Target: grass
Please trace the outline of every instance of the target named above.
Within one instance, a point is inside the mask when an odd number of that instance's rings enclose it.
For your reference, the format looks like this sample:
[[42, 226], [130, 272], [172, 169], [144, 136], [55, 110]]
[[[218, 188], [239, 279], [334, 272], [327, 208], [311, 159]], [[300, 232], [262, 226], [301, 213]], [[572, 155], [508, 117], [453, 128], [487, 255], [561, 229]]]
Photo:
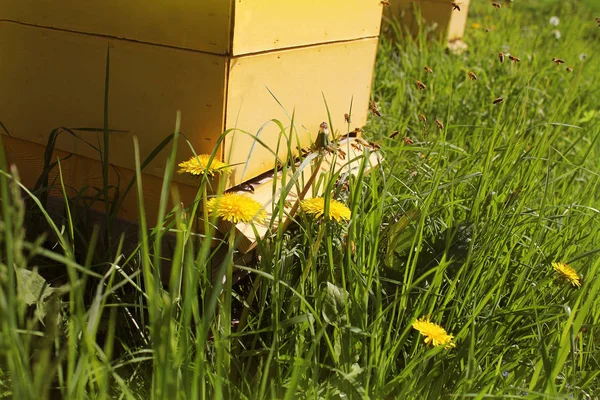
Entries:
[[[167, 209], [168, 187], [177, 158], [173, 150], [166, 169], [159, 221], [140, 220], [139, 244], [129, 251], [111, 229], [85, 229], [76, 214], [78, 199], [70, 199], [64, 231], [53, 222], [34, 192], [24, 193], [15, 170], [8, 169], [0, 151], [0, 194], [2, 200], [0, 292], [0, 395], [27, 398], [262, 398], [597, 398], [600, 394], [599, 214], [600, 194], [600, 93], [599, 33], [590, 10], [571, 0], [534, 13], [519, 3], [497, 10], [485, 3], [473, 3], [466, 38], [470, 48], [462, 55], [449, 54], [441, 44], [426, 45], [422, 37], [397, 41], [381, 39], [373, 91], [383, 117], [371, 119], [365, 134], [381, 144], [384, 161], [380, 169], [348, 179], [348, 186], [336, 185], [337, 175], [319, 178], [328, 195], [345, 203], [353, 213], [349, 223], [322, 223], [301, 213], [289, 231], [279, 230], [259, 244], [256, 263], [242, 266], [237, 259], [231, 234], [222, 241], [216, 279], [211, 272], [217, 251], [206, 241], [191, 235], [199, 207]], [[454, 336], [455, 348], [427, 346], [411, 324], [427, 314]], [[583, 277], [581, 289], [560, 280], [550, 264], [555, 261], [567, 262]], [[175, 241], [169, 276], [160, 276], [167, 228]], [[28, 237], [30, 218], [26, 204], [34, 208], [48, 235], [41, 239]], [[239, 285], [221, 284], [234, 269], [250, 273]], [[499, 62], [499, 51], [519, 56], [521, 63]], [[205, 199], [209, 180], [200, 179], [197, 200]], [[272, 217], [282, 223], [286, 209], [280, 200]], [[135, 186], [143, 216], [143, 187], [140, 179]], [[552, 56], [564, 59], [573, 72], [553, 63]], [[136, 151], [138, 179], [145, 163]], [[548, 24], [550, 15], [561, 16], [557, 28]], [[186, 140], [176, 127], [172, 141]], [[419, 91], [414, 80], [421, 80], [428, 88]], [[205, 236], [214, 235], [214, 217]], [[294, 136], [282, 126], [282, 135]]]

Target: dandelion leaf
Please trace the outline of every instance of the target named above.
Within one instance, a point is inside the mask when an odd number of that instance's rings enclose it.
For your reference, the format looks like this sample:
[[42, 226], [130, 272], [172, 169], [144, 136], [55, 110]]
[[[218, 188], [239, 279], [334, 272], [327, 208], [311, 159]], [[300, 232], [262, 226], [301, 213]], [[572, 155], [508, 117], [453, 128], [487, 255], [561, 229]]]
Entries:
[[345, 319], [345, 307], [347, 302], [349, 302], [348, 293], [345, 289], [338, 287], [329, 282], [328, 281], [324, 290], [324, 294], [322, 312], [323, 317], [326, 322], [332, 325], [335, 325]]

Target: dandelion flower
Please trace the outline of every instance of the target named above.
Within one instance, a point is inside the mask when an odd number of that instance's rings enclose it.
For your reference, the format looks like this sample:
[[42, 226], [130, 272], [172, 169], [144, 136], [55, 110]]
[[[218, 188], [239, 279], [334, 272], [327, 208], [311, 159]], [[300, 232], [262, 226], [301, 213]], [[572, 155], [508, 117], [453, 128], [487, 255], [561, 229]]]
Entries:
[[262, 208], [262, 204], [246, 195], [234, 193], [228, 193], [221, 196], [210, 199], [207, 203], [207, 208], [211, 214], [219, 217], [224, 220], [236, 224], [240, 222], [245, 223], [249, 223], [256, 219], [261, 220], [266, 217], [266, 212]]
[[454, 336], [447, 333], [444, 328], [434, 323], [430, 322], [429, 315], [416, 320], [412, 325], [413, 328], [419, 331], [421, 335], [425, 336], [425, 343], [428, 344], [432, 343], [435, 346], [445, 345], [447, 347], [456, 347], [452, 340]]
[[580, 277], [577, 273], [572, 267], [565, 263], [561, 262], [552, 262], [552, 265], [555, 271], [563, 278], [570, 282], [574, 286], [581, 287]]
[[476, 22], [475, 22], [471, 24], [471, 27], [474, 29], [479, 29], [481, 28], [481, 24]]
[[553, 16], [549, 19], [549, 23], [554, 26], [558, 26], [560, 22], [560, 20], [557, 16]]
[[[324, 216], [325, 210], [325, 199], [322, 197], [312, 198], [301, 201], [300, 205], [304, 213], [314, 215], [316, 219]], [[331, 199], [329, 205], [329, 217], [339, 222], [343, 220], [349, 220], [351, 216], [351, 210], [345, 205], [337, 200]]]
[[231, 170], [228, 165], [216, 159], [212, 159], [209, 166], [210, 155], [204, 154], [199, 154], [201, 155], [191, 157], [189, 160], [179, 163], [180, 170], [177, 172], [181, 174], [186, 173], [196, 176], [206, 174], [210, 176], [213, 176], [215, 172], [229, 173]]

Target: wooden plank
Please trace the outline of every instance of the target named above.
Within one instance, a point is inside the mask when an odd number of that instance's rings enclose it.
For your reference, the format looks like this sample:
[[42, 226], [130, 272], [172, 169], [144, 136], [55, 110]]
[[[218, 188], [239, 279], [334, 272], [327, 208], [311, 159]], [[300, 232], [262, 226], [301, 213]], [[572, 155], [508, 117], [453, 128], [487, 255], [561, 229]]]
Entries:
[[[315, 139], [321, 122], [328, 120], [327, 109], [323, 97], [327, 102], [333, 125], [332, 132], [346, 133], [348, 127], [344, 120], [344, 114], [349, 112], [352, 103], [351, 128], [362, 126], [366, 123], [372, 76], [378, 40], [374, 38], [344, 43], [336, 43], [234, 58], [231, 63], [227, 99], [226, 126], [230, 128], [238, 127], [256, 136], [261, 127], [271, 119], [277, 119], [282, 123], [288, 136], [292, 113], [294, 116], [295, 128], [291, 147], [296, 149], [299, 141], [302, 148], [306, 146]], [[232, 175], [233, 183], [236, 185], [273, 169], [275, 161], [272, 152], [255, 142], [254, 137], [238, 132], [225, 141], [225, 159], [231, 164], [244, 164], [249, 158], [250, 162], [244, 174], [244, 167], [237, 167]], [[269, 123], [258, 136], [268, 144], [272, 151], [276, 151], [281, 132], [276, 123]], [[277, 154], [284, 159], [289, 146], [283, 136]]]
[[54, 0], [50, 1], [28, 0], [0, 1], [0, 18], [37, 26], [41, 26], [105, 36], [203, 51], [223, 55], [230, 52], [230, 18], [232, 7], [232, 0], [184, 0], [150, 1], [94, 0]]
[[[76, 155], [70, 155], [67, 151], [55, 150], [53, 154], [53, 162], [60, 158], [64, 181], [66, 182], [68, 196], [75, 196], [81, 189], [88, 188], [84, 193], [92, 196], [98, 193], [92, 187], [102, 188], [101, 166], [99, 161]], [[26, 187], [33, 188], [43, 170], [44, 146], [17, 138], [2, 135], [1, 139], [6, 151], [9, 164], [13, 164], [17, 166], [21, 180]], [[144, 174], [142, 182], [144, 195], [146, 216], [149, 226], [153, 226], [157, 219], [162, 183], [162, 178]], [[134, 187], [124, 199], [121, 207], [118, 211], [118, 216], [122, 219], [133, 222], [138, 222], [138, 204], [136, 188]], [[135, 172], [129, 169], [113, 166], [109, 172], [109, 185], [118, 186], [122, 193], [131, 179], [135, 177]], [[179, 183], [174, 183], [171, 190], [177, 190], [182, 202], [187, 206], [192, 204], [197, 191], [196, 187]], [[49, 176], [49, 182], [53, 188], [50, 193], [50, 197], [63, 198], [58, 177], [58, 167]], [[99, 211], [104, 211], [104, 204], [97, 201], [92, 208]], [[173, 202], [169, 200], [168, 211], [174, 207]]]
[[[381, 22], [382, 5], [379, 0], [237, 0], [235, 4], [235, 18], [233, 42], [233, 56], [245, 54], [340, 41], [344, 41], [378, 36]], [[337, 60], [334, 64], [341, 65]]]
[[[464, 34], [470, 0], [457, 0], [460, 10], [454, 9], [450, 1], [446, 2], [442, 2], [435, 0], [396, 0], [391, 2], [391, 5], [384, 12], [384, 17], [391, 20], [397, 19], [400, 23], [400, 28], [409, 30], [413, 35], [418, 33], [418, 22], [415, 18], [415, 11], [417, 9], [426, 24], [430, 25], [434, 23], [437, 24], [436, 32], [440, 33], [446, 39], [450, 41], [462, 38]], [[389, 30], [388, 26], [383, 30]]]
[[[102, 128], [105, 72], [107, 46], [110, 46], [109, 124], [111, 129], [127, 131], [111, 133], [110, 148], [110, 163], [134, 171], [133, 136], [139, 137], [142, 160], [148, 155], [174, 130], [176, 111], [182, 110], [181, 132], [185, 133], [198, 153], [211, 153], [224, 128], [225, 81], [227, 61], [224, 57], [53, 30], [0, 22], [0, 86], [6, 95], [0, 97], [1, 119], [13, 136], [44, 145], [50, 132], [59, 126]], [[57, 148], [92, 159], [99, 159], [99, 153], [83, 141], [63, 133], [57, 143]], [[168, 150], [162, 152], [145, 171], [156, 177], [162, 177]], [[98, 147], [100, 134], [80, 131], [79, 136]], [[193, 154], [182, 138], [178, 153], [184, 159]]]
[[[363, 159], [363, 155], [368, 155], [368, 161], [365, 173], [369, 172], [374, 167], [380, 164], [380, 153], [363, 147], [353, 137], [339, 141], [339, 148], [346, 152], [346, 158], [342, 159], [335, 155], [329, 154], [325, 156], [320, 168], [320, 174], [328, 174], [332, 171], [356, 175]], [[281, 172], [276, 176], [267, 176], [253, 183], [254, 193], [241, 192], [260, 202], [267, 213], [265, 223], [254, 223], [259, 238], [263, 238], [271, 230], [277, 229], [277, 225], [266, 225], [271, 220], [274, 204], [278, 204], [281, 194], [283, 177]], [[235, 225], [239, 252], [246, 253], [254, 249], [257, 243], [257, 237], [251, 224], [240, 223]], [[296, 181], [300, 187], [301, 192], [304, 187], [304, 183], [308, 181], [313, 172], [312, 166], [308, 166], [302, 170]], [[287, 194], [286, 199], [291, 205], [299, 198], [299, 191], [295, 187]], [[311, 198], [320, 196], [324, 193], [322, 184], [316, 191], [309, 190], [304, 198]], [[218, 226], [222, 233], [230, 232], [232, 224], [225, 221], [221, 221]], [[286, 183], [293, 182], [293, 172], [289, 170], [286, 177]], [[358, 144], [359, 148], [366, 149], [358, 152], [350, 143]], [[335, 163], [333, 169], [331, 163]], [[272, 194], [275, 187], [275, 195]], [[286, 212], [291, 210], [287, 207]]]

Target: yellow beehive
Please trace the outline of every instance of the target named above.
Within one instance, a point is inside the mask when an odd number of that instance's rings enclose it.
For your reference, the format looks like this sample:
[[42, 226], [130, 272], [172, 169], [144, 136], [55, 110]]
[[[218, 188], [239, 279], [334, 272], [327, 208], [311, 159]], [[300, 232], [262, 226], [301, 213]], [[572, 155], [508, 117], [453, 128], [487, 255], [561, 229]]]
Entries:
[[[13, 137], [3, 138], [11, 160], [19, 166], [26, 184], [39, 175], [42, 163], [41, 155], [49, 133], [58, 126], [102, 128], [106, 52], [110, 47], [109, 108], [110, 144], [111, 184], [132, 174], [134, 167], [132, 136], [139, 137], [142, 160], [173, 131], [176, 110], [182, 110], [181, 129], [198, 154], [210, 152], [225, 129], [237, 128], [256, 135], [275, 151], [281, 130], [273, 123], [260, 130], [270, 119], [278, 119], [288, 129], [292, 112], [300, 144], [305, 147], [316, 135], [320, 122], [327, 119], [326, 99], [335, 129], [345, 133], [344, 114], [352, 107], [352, 126], [360, 126], [365, 123], [382, 10], [380, 0], [182, 0], [136, 3], [113, 0], [57, 0], [50, 2], [21, 0], [0, 3], [0, 82], [4, 95], [0, 97], [0, 119]], [[231, 187], [273, 168], [273, 156], [249, 136], [238, 131], [225, 137], [218, 157], [236, 166], [226, 185]], [[74, 154], [69, 160], [69, 185], [77, 188], [101, 183], [99, 158], [97, 133], [84, 131], [76, 138], [69, 134], [62, 134], [55, 145], [62, 157]], [[144, 171], [150, 214], [155, 208], [168, 151], [163, 151]], [[124, 202], [121, 217], [135, 218], [135, 198]], [[184, 193], [193, 193], [194, 181], [179, 175], [176, 179]], [[193, 155], [188, 145], [181, 139], [178, 151], [179, 159], [186, 159]], [[286, 143], [280, 145], [279, 156], [285, 157]]]
[[426, 0], [392, 0], [389, 7], [385, 10], [385, 17], [391, 20], [397, 19], [400, 23], [400, 28], [409, 30], [412, 34], [418, 33], [418, 22], [414, 16], [419, 15], [425, 23], [429, 25], [436, 24], [435, 32], [450, 42], [456, 40], [462, 39], [465, 29], [469, 4], [470, 0], [456, 0], [454, 6], [452, 1]]

